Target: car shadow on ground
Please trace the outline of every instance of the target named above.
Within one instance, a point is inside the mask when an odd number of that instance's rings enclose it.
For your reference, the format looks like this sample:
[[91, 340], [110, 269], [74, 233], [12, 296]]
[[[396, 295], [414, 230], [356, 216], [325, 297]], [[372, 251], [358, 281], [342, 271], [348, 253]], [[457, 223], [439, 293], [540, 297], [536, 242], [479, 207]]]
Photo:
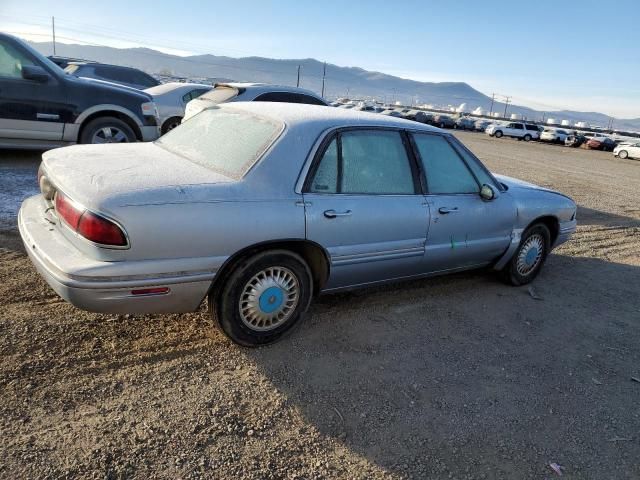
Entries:
[[491, 478], [528, 478], [547, 473], [550, 460], [570, 467], [572, 474], [594, 478], [612, 476], [611, 465], [617, 465], [622, 476], [638, 470], [631, 459], [640, 457], [638, 441], [615, 443], [615, 438], [637, 437], [637, 385], [629, 377], [639, 374], [640, 354], [636, 347], [640, 338], [638, 285], [640, 281], [640, 268], [594, 259], [551, 255], [545, 270], [532, 286], [516, 288], [502, 285], [484, 273], [474, 272], [322, 297], [313, 305], [305, 324], [291, 338], [273, 346], [246, 352], [278, 389], [299, 407], [310, 424], [385, 470], [414, 477], [451, 475], [478, 478], [483, 471]]
[[[629, 216], [619, 215], [592, 209], [581, 206], [578, 206], [577, 214], [578, 224], [580, 226], [592, 225], [609, 226], [634, 227], [640, 227], [640, 219]], [[630, 205], [628, 206], [620, 206], [621, 209], [631, 215], [640, 216], [640, 206], [636, 205]]]

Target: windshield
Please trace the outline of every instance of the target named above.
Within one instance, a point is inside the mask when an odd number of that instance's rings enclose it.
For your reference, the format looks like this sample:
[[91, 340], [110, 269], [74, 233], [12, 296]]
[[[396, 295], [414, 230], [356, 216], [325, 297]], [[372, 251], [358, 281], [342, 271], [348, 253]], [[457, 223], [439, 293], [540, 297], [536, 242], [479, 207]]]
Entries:
[[241, 111], [214, 107], [202, 111], [156, 141], [156, 144], [195, 163], [233, 178], [240, 178], [244, 176], [279, 135], [285, 127], [282, 123]]
[[223, 86], [218, 85], [214, 89], [210, 91], [205, 95], [204, 94], [201, 98], [205, 99], [210, 102], [217, 104], [226, 102], [237, 96], [240, 93], [238, 88], [227, 86]]

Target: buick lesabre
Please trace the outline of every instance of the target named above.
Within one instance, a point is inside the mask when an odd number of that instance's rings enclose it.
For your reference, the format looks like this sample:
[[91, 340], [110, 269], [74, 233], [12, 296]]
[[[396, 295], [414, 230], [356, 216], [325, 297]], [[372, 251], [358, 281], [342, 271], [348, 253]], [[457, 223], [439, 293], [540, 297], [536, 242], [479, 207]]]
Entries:
[[206, 298], [221, 329], [235, 342], [248, 346], [268, 344], [288, 333], [306, 311], [315, 294], [489, 266], [511, 285], [525, 285], [536, 277], [551, 250], [569, 239], [576, 227], [576, 204], [560, 193], [492, 173], [452, 135], [436, 128], [388, 116], [319, 106], [254, 102], [211, 106], [153, 143], [73, 146], [45, 152], [39, 174], [40, 194], [24, 201], [19, 214], [19, 228], [31, 260], [50, 286], [62, 297], [81, 309], [99, 312], [134, 313], [187, 312], [197, 310]]

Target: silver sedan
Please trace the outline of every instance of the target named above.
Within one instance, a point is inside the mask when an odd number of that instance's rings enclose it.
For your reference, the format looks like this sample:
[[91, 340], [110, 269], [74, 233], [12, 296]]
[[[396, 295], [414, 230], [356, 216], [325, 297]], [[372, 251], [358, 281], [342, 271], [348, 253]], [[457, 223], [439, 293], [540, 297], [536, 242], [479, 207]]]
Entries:
[[297, 323], [316, 294], [489, 266], [514, 286], [534, 280], [551, 250], [569, 239], [576, 227], [576, 204], [558, 192], [490, 173], [455, 137], [439, 129], [401, 119], [348, 110], [297, 104], [251, 102], [220, 105], [207, 109], [153, 143], [73, 146], [44, 153], [39, 178], [42, 194], [27, 199], [20, 210], [19, 229], [34, 266], [58, 294], [80, 308], [100, 312], [135, 313], [187, 312], [197, 310], [206, 297], [213, 315], [226, 334], [238, 344], [253, 346], [277, 341]]

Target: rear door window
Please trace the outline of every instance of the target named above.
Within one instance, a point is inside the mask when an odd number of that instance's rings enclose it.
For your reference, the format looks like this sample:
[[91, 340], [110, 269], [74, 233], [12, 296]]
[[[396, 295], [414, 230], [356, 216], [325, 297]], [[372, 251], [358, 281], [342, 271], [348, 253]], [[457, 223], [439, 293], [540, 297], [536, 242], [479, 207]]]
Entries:
[[343, 132], [333, 139], [326, 149], [313, 175], [309, 191], [315, 193], [327, 193], [373, 195], [412, 195], [416, 193], [417, 187], [411, 163], [399, 131], [358, 130]]

